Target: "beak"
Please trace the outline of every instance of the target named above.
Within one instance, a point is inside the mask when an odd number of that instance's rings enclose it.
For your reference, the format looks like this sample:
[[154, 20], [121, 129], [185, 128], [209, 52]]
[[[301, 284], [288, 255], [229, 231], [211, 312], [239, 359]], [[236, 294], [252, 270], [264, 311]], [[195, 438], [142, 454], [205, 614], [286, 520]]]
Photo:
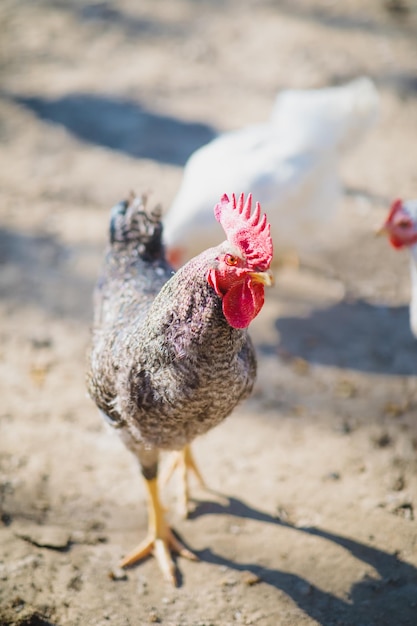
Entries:
[[274, 284], [274, 280], [272, 272], [268, 270], [264, 272], [250, 272], [250, 275], [253, 281], [258, 282], [264, 285], [265, 286], [271, 286]]
[[388, 236], [389, 234], [389, 230], [386, 225], [385, 222], [382, 226], [375, 231], [375, 236], [377, 237], [384, 236]]

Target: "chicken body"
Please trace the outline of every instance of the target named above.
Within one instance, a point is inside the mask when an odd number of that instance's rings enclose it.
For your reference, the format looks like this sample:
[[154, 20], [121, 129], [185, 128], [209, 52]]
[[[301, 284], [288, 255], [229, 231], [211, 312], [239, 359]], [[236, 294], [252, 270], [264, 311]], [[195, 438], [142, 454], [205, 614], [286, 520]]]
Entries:
[[[220, 299], [207, 282], [206, 276], [216, 256], [216, 249], [210, 249], [192, 260], [175, 274], [165, 260], [162, 245], [154, 246], [152, 259], [148, 247], [140, 254], [137, 240], [126, 244], [115, 241], [108, 252], [95, 295], [95, 315], [89, 384], [90, 394], [104, 413], [118, 426], [122, 425], [138, 443], [158, 448], [179, 449], [223, 420], [232, 410], [236, 404], [251, 392], [256, 373], [256, 364], [253, 346], [246, 330], [232, 328], [224, 318]], [[140, 217], [145, 221], [149, 219], [144, 212]]]
[[[207, 280], [207, 274], [216, 264], [216, 258], [231, 247], [228, 242], [202, 253], [175, 273], [165, 259], [161, 238], [162, 227], [158, 216], [148, 211], [140, 200], [136, 199], [130, 203], [121, 203], [113, 209], [111, 223], [111, 242], [95, 292], [95, 314], [87, 382], [90, 396], [120, 434], [124, 442], [137, 458], [146, 481], [156, 481], [159, 449], [179, 450], [226, 418], [237, 404], [251, 393], [256, 375], [256, 361], [254, 349], [246, 328], [234, 328], [227, 322], [222, 309], [222, 300]], [[151, 499], [158, 510], [156, 517], [161, 517], [155, 483], [152, 488]], [[173, 579], [173, 563], [160, 565], [169, 578]], [[182, 553], [182, 547], [174, 544], [173, 548]], [[137, 560], [135, 556], [123, 564]], [[163, 534], [168, 532], [162, 522]]]
[[368, 78], [360, 78], [342, 86], [313, 90], [284, 90], [278, 94], [269, 121], [224, 133], [192, 154], [186, 164], [181, 185], [164, 219], [164, 238], [172, 260], [179, 265], [204, 249], [221, 241], [221, 229], [212, 219], [212, 208], [219, 194], [224, 191], [229, 194], [251, 191], [259, 200], [268, 215], [275, 246], [282, 252], [313, 253], [329, 240], [329, 233], [335, 234], [334, 218], [341, 203], [342, 185], [339, 172], [341, 156], [361, 139], [376, 119], [378, 107], [378, 96], [374, 84]]

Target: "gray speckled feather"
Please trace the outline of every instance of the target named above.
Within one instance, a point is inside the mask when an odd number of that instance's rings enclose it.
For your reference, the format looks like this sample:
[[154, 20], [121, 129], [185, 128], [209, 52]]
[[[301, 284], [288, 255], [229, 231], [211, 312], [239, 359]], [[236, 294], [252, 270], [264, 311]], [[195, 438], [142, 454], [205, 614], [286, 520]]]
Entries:
[[175, 273], [165, 259], [161, 238], [162, 228], [158, 213], [149, 211], [140, 199], [136, 198], [129, 203], [121, 203], [112, 210], [110, 245], [95, 293], [95, 313], [89, 369], [87, 378], [89, 393], [100, 409], [137, 444], [150, 448], [180, 449], [198, 435], [204, 433], [227, 417], [236, 405], [251, 392], [256, 374], [256, 361], [253, 347], [247, 331], [232, 328], [223, 316], [221, 300], [205, 278], [222, 246], [205, 251]]

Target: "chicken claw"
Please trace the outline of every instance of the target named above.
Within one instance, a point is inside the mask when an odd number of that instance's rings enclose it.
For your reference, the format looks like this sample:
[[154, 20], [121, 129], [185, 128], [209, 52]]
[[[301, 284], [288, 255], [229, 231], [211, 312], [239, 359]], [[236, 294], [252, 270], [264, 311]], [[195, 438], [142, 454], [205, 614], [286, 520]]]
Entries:
[[166, 580], [176, 586], [177, 582], [176, 575], [176, 567], [171, 555], [171, 551], [175, 552], [187, 559], [197, 561], [198, 557], [193, 552], [189, 550], [176, 538], [171, 529], [165, 520], [162, 507], [159, 499], [156, 479], [145, 481], [148, 491], [149, 505], [149, 527], [147, 537], [128, 555], [124, 558], [120, 564], [122, 568], [132, 565], [153, 553]]

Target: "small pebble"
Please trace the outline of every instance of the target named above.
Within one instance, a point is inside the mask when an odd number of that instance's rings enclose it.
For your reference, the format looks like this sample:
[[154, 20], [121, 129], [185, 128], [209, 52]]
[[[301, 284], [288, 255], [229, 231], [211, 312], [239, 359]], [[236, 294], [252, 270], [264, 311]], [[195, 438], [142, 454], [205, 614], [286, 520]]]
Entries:
[[295, 372], [301, 376], [306, 375], [309, 373], [310, 367], [309, 363], [304, 359], [300, 357], [295, 357], [292, 361], [292, 366]]
[[68, 548], [71, 538], [71, 536], [68, 530], [54, 526], [45, 526], [41, 527], [30, 528], [14, 532], [17, 536], [39, 547], [42, 547], [61, 550]]
[[400, 475], [396, 477], [395, 477], [392, 483], [391, 487], [393, 491], [402, 491], [405, 487], [405, 481], [404, 476]]
[[283, 523], [291, 524], [290, 515], [286, 509], [282, 506], [278, 505], [280, 506], [277, 506], [275, 517], [280, 521]]
[[128, 580], [128, 576], [126, 571], [121, 568], [117, 567], [114, 567], [109, 573], [109, 578], [114, 581], [123, 581]]
[[357, 394], [357, 387], [351, 381], [347, 380], [341, 380], [337, 385], [336, 389], [336, 393], [339, 397], [346, 398], [354, 398]]
[[377, 436], [373, 437], [372, 442], [373, 440], [374, 446], [380, 448], [384, 448], [388, 447], [392, 444], [392, 440], [389, 434], [385, 432]]
[[52, 345], [52, 339], [49, 337], [32, 337], [31, 340], [32, 345], [34, 349], [39, 349], [50, 348]]
[[152, 609], [149, 613], [148, 618], [150, 623], [161, 623], [161, 619], [155, 609]]
[[243, 571], [241, 577], [243, 583], [249, 586], [252, 586], [257, 584], [261, 582], [261, 580], [262, 580], [260, 576], [252, 572], [248, 571]]
[[403, 502], [392, 510], [393, 513], [410, 521], [414, 521], [414, 511], [413, 506], [411, 502]]
[[324, 478], [325, 480], [338, 481], [342, 478], [341, 477], [340, 473], [336, 471], [332, 471], [325, 475]]

